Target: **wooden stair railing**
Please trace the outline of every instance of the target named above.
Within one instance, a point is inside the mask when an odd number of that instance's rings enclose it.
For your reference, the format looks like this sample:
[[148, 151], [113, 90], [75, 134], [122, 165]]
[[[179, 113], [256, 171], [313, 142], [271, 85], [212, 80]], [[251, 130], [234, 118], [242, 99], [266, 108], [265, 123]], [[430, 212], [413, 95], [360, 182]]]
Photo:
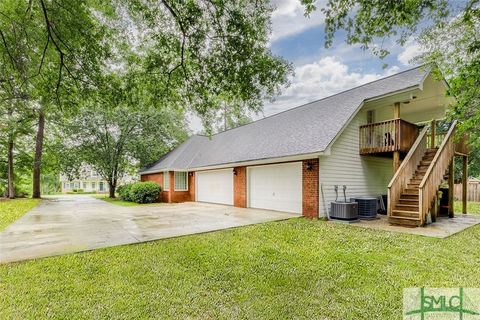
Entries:
[[407, 185], [415, 172], [427, 149], [427, 133], [428, 127], [424, 127], [420, 133], [406, 156], [390, 182], [388, 186], [388, 208], [387, 212], [389, 217], [391, 217], [393, 208], [398, 201], [403, 190]]
[[446, 172], [455, 154], [455, 133], [457, 121], [454, 121], [450, 127], [433, 159], [428, 168], [419, 186], [419, 207], [422, 224], [425, 222], [426, 216], [432, 205], [433, 201], [437, 196], [439, 187], [443, 180]]

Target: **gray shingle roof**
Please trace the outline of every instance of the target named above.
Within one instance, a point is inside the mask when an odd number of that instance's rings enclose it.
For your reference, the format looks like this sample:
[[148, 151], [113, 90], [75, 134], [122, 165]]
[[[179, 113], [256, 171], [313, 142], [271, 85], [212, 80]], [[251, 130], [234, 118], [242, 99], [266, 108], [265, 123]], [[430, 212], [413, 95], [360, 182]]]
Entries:
[[421, 66], [321, 99], [259, 120], [209, 137], [197, 135], [193, 136], [154, 164], [141, 170], [141, 173], [156, 172], [166, 169], [183, 169], [196, 168], [248, 161], [307, 154], [325, 151], [336, 136], [348, 122], [361, 106], [364, 100], [415, 87], [420, 86], [430, 71]]

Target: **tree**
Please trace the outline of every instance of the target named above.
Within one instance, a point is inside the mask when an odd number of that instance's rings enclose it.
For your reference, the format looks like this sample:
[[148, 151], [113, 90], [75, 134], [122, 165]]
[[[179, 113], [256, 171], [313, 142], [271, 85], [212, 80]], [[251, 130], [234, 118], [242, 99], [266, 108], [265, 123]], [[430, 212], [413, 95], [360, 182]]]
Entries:
[[[87, 87], [93, 86], [95, 77], [106, 63], [105, 58], [109, 55], [108, 42], [104, 41], [109, 30], [101, 25], [95, 15], [100, 8], [95, 0], [89, 1], [63, 0], [50, 1], [42, 0], [5, 0], [0, 3], [0, 64], [4, 65], [2, 76], [7, 78], [9, 83], [14, 83], [37, 115], [38, 122], [33, 163], [33, 198], [40, 198], [40, 179], [45, 131], [45, 118], [50, 110], [61, 107], [65, 110], [72, 107], [71, 103], [62, 105], [62, 99], [65, 94], [70, 94], [73, 85]], [[4, 97], [7, 91], [3, 90]]]
[[135, 72], [143, 76], [143, 90], [154, 92], [149, 103], [156, 106], [195, 111], [203, 120], [209, 132], [216, 115], [221, 106], [219, 96], [224, 95], [245, 103], [250, 111], [259, 111], [265, 98], [270, 98], [277, 94], [291, 71], [291, 66], [279, 57], [275, 57], [268, 49], [268, 38], [272, 8], [267, 0], [254, 1], [219, 1], [123, 0], [117, 1], [79, 0], [3, 0], [0, 5], [0, 64], [9, 66], [8, 75], [21, 85], [30, 102], [39, 104], [41, 108], [36, 109], [38, 122], [33, 163], [33, 193], [35, 197], [40, 196], [40, 179], [45, 131], [47, 131], [49, 114], [52, 110], [75, 111], [79, 103], [75, 95], [85, 95], [85, 91], [98, 89], [98, 79], [113, 72], [122, 73], [134, 66]]
[[239, 1], [229, 0], [214, 1], [194, 0], [185, 1], [155, 0], [121, 2], [130, 16], [122, 19], [136, 22], [137, 28], [143, 32], [138, 35], [135, 50], [144, 54], [145, 59], [137, 60], [138, 71], [145, 74], [145, 83], [155, 94], [155, 100], [159, 100], [163, 104], [175, 104], [193, 111], [202, 119], [207, 131], [210, 133], [216, 117], [224, 101], [237, 101], [243, 103], [245, 107], [243, 111], [257, 112], [261, 110], [264, 100], [274, 97], [287, 82], [287, 78], [291, 71], [291, 65], [279, 57], [273, 55], [268, 48], [270, 29], [270, 19], [273, 8], [268, 0], [252, 1], [243, 0]]
[[155, 161], [162, 155], [186, 138], [184, 116], [183, 111], [175, 108], [157, 108], [149, 104], [143, 91], [127, 80], [116, 78], [110, 78], [108, 85], [84, 102], [85, 106], [80, 109], [79, 114], [72, 118], [65, 127], [68, 138], [64, 140], [66, 154], [74, 154], [76, 161], [69, 161], [70, 171], [78, 170], [81, 163], [86, 163], [92, 166], [109, 184], [111, 198], [115, 197], [115, 191], [119, 180], [128, 171]]

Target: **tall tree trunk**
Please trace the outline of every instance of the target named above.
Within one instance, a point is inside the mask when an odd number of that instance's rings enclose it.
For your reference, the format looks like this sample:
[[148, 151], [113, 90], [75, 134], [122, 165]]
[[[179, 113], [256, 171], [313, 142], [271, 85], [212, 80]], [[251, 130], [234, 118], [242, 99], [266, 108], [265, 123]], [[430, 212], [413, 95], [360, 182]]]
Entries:
[[115, 185], [111, 182], [109, 182], [109, 198], [115, 198], [116, 185]]
[[8, 162], [7, 168], [8, 174], [8, 187], [7, 194], [8, 198], [12, 199], [15, 198], [14, 177], [13, 157], [13, 153], [14, 145], [13, 136], [9, 136], [8, 147], [8, 156], [7, 154]]
[[41, 175], [41, 170], [43, 147], [44, 137], [45, 115], [43, 108], [39, 110], [38, 123], [38, 127], [36, 139], [35, 155], [34, 159], [33, 172], [33, 187], [32, 198], [41, 198], [41, 193], [40, 187], [41, 185], [40, 181]]

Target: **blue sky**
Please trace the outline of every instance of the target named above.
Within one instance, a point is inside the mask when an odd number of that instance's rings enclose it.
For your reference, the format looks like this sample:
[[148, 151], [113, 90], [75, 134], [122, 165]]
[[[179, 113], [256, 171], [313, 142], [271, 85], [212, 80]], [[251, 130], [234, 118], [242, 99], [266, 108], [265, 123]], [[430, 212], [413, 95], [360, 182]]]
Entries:
[[[418, 52], [419, 48], [413, 41], [409, 41], [404, 47], [392, 44], [387, 47], [392, 53], [382, 61], [370, 52], [361, 50], [358, 46], [350, 46], [345, 43], [345, 33], [338, 33], [333, 44], [329, 49], [324, 47], [324, 31], [323, 16], [319, 10], [313, 13], [310, 18], [306, 18], [303, 13], [303, 9], [298, 0], [272, 0], [273, 4], [277, 7], [272, 16], [272, 26], [271, 49], [273, 53], [279, 55], [293, 63], [295, 70], [295, 74], [291, 79], [291, 86], [285, 89], [281, 95], [273, 103], [267, 102], [264, 107], [264, 115], [259, 115], [254, 118], [268, 116], [305, 103], [310, 102], [388, 75], [413, 67], [409, 62]], [[385, 63], [389, 64], [387, 68], [383, 67]]]

